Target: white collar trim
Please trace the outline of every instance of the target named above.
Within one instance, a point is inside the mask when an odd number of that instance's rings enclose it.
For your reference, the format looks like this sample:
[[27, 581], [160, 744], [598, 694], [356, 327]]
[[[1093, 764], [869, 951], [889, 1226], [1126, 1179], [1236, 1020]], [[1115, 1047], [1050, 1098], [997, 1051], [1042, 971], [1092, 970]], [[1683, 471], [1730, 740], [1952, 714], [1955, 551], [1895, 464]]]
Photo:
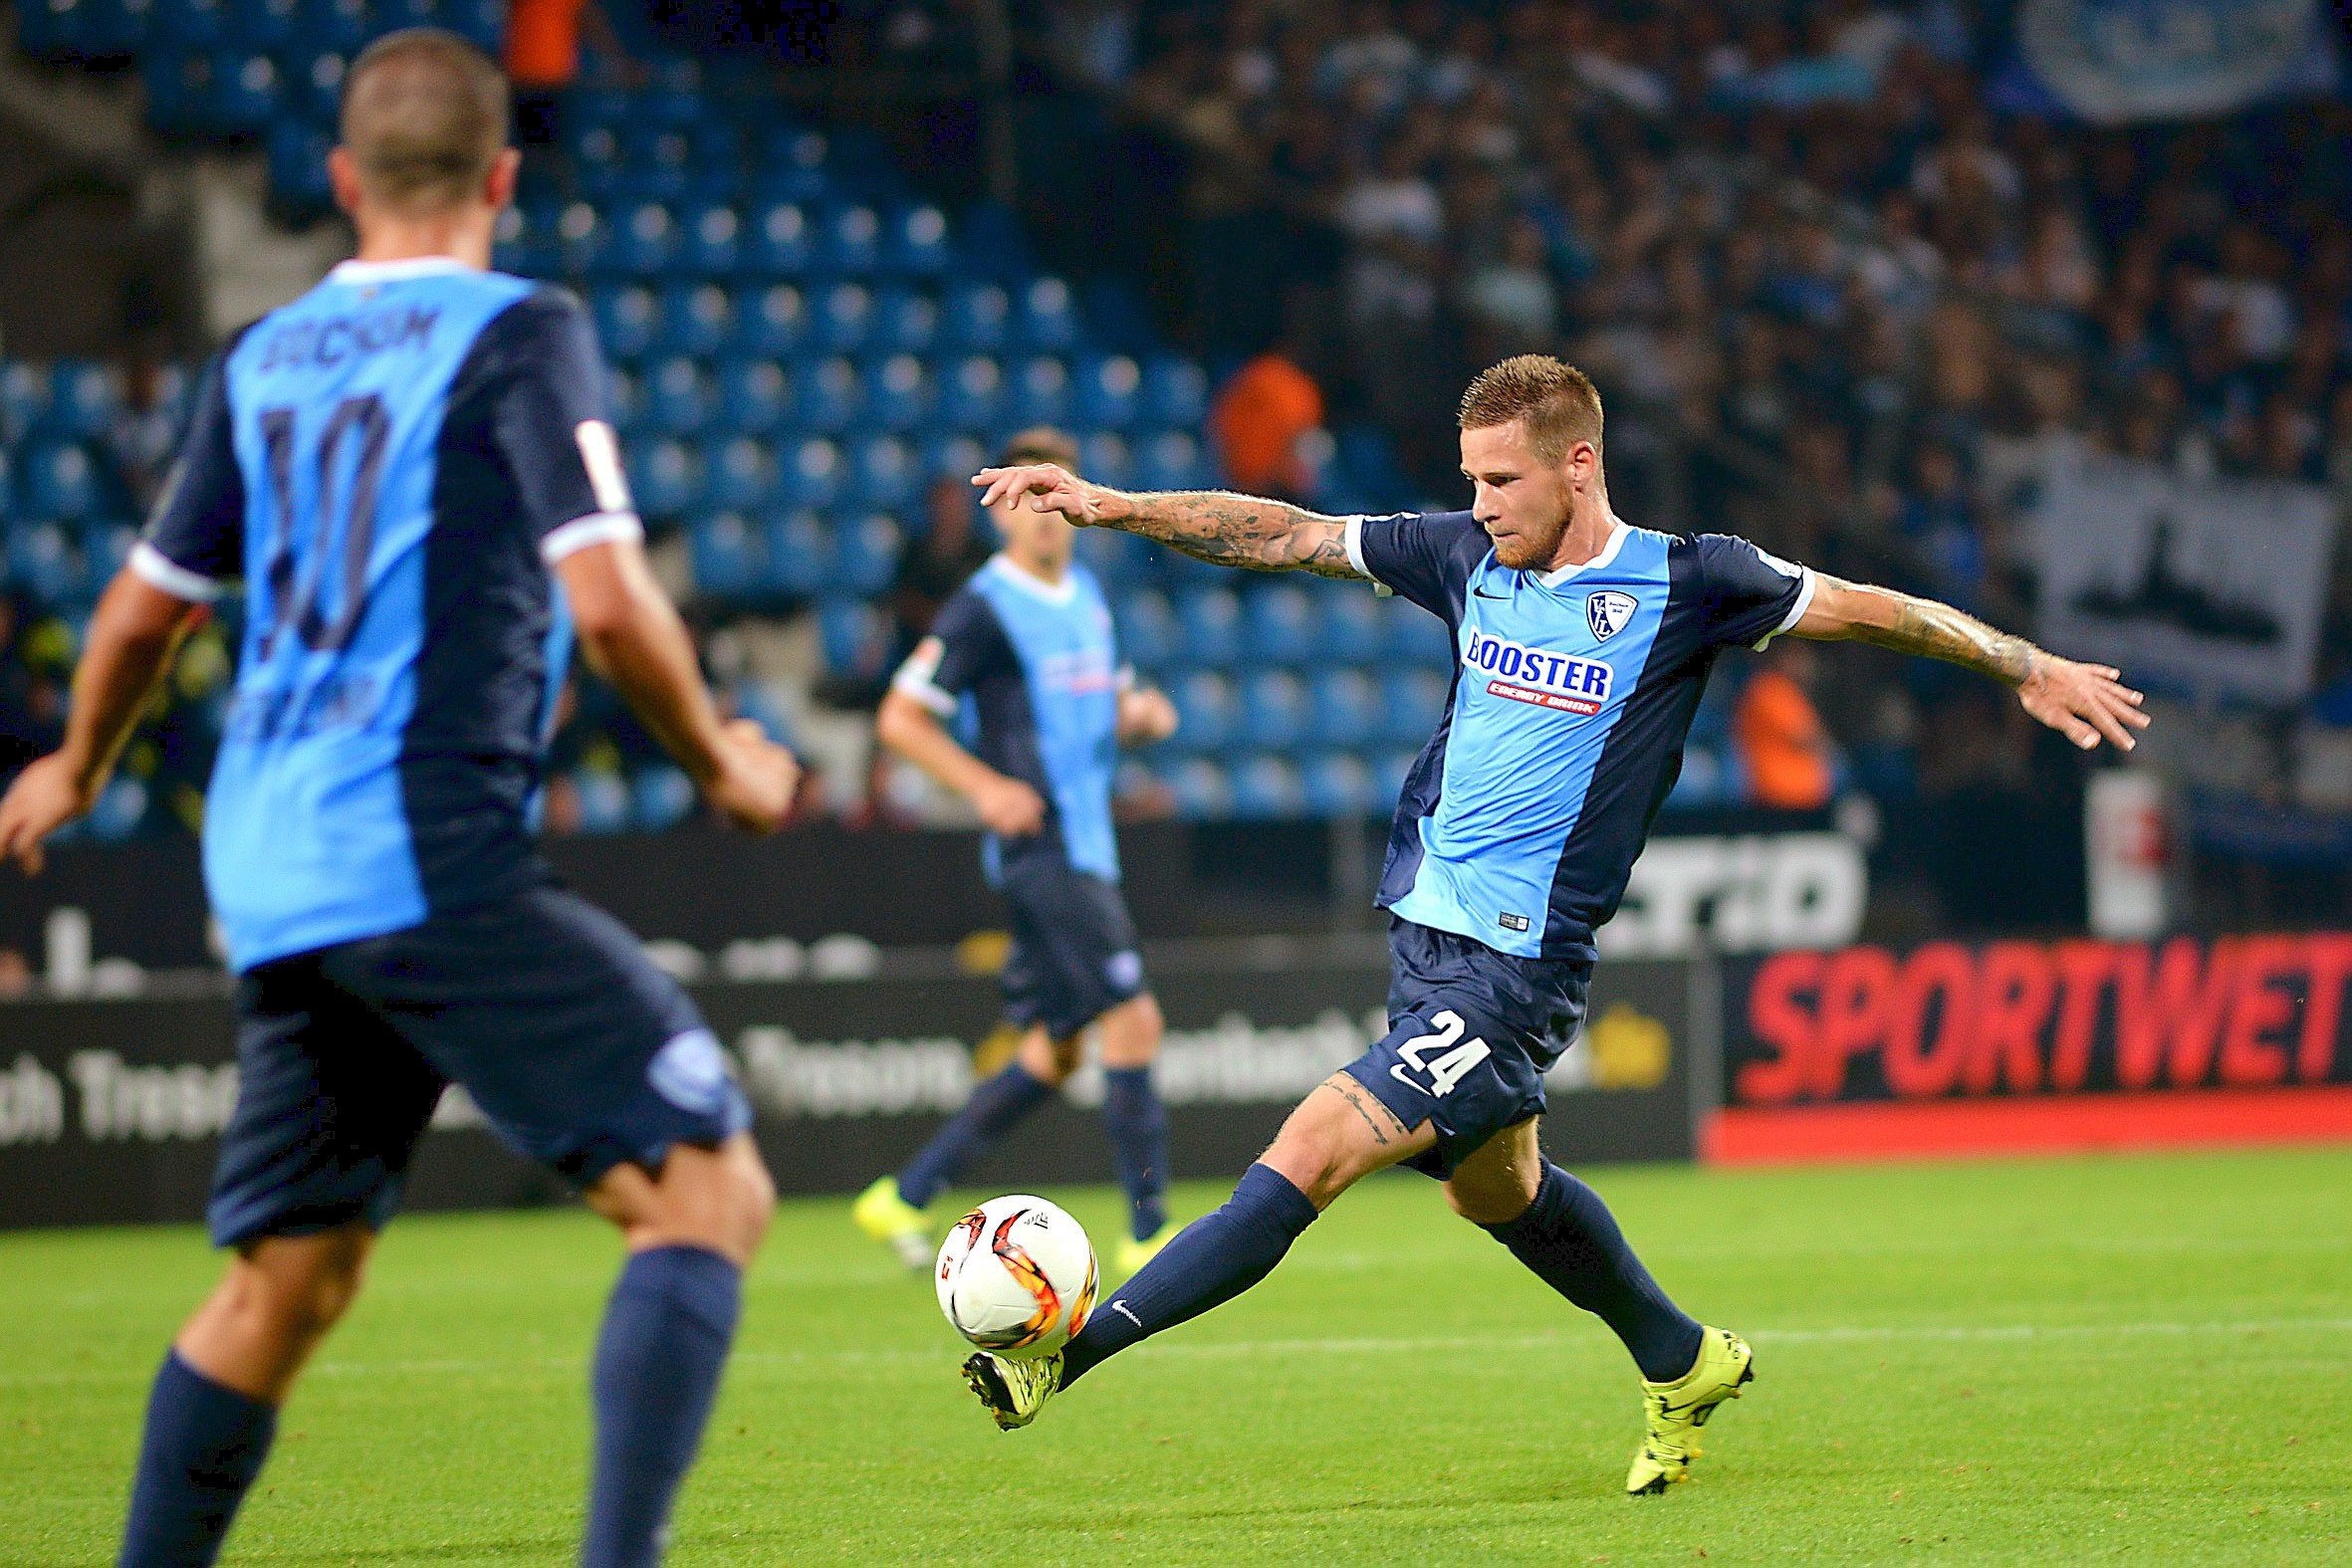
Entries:
[[1073, 561], [1058, 582], [1049, 581], [1019, 564], [1008, 554], [1000, 553], [990, 562], [1014, 585], [1048, 602], [1059, 605], [1066, 604], [1074, 598], [1077, 588]]
[[425, 256], [373, 262], [347, 260], [334, 267], [328, 276], [332, 281], [344, 284], [364, 284], [471, 271], [467, 264], [452, 256]]
[[1583, 572], [1607, 566], [1614, 560], [1632, 530], [1621, 520], [1611, 517], [1611, 530], [1600, 552], [1586, 561], [1562, 566], [1538, 575], [1543, 585], [1556, 587]]

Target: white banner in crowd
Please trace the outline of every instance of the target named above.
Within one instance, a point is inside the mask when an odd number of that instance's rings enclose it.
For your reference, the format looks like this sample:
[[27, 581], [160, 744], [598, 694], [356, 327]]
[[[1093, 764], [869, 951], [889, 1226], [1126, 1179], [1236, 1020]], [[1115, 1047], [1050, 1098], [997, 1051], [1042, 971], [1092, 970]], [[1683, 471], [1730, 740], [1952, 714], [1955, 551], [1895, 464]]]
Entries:
[[2318, 0], [2026, 0], [2018, 12], [2017, 36], [2020, 55], [2054, 97], [2084, 118], [2103, 123], [2221, 115], [2272, 97], [2330, 91], [2337, 80], [2335, 43]]
[[2040, 563], [2039, 634], [2055, 651], [2122, 667], [2129, 678], [2210, 696], [2282, 704], [2298, 701], [2310, 687], [2324, 610], [2334, 520], [2329, 494], [2317, 486], [2261, 481], [2184, 483], [2162, 469], [2122, 460], [2088, 458], [2055, 462], [2046, 473], [2036, 523]]

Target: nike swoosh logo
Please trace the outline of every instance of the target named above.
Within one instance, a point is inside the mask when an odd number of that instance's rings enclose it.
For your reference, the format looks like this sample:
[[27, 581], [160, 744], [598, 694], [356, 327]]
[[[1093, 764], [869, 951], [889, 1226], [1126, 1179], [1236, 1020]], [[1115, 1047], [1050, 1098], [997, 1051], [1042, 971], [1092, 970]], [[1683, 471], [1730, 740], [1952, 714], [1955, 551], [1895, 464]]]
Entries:
[[1431, 1091], [1422, 1085], [1415, 1082], [1407, 1076], [1403, 1064], [1393, 1064], [1390, 1068], [1391, 1075], [1398, 1081], [1429, 1096]]
[[1122, 1299], [1115, 1299], [1110, 1304], [1111, 1310], [1126, 1318], [1138, 1328], [1143, 1326], [1137, 1316], [1127, 1306]]
[[1477, 596], [1493, 600], [1506, 601], [1509, 596], [1487, 593], [1483, 590], [1474, 587], [1472, 591]]

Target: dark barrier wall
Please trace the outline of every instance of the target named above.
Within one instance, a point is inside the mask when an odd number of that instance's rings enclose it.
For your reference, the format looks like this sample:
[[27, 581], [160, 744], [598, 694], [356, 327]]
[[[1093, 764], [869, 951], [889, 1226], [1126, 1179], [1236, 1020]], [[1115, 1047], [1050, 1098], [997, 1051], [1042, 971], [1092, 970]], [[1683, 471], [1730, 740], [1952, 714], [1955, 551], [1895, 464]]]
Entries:
[[[229, 1005], [210, 1000], [25, 1003], [0, 1007], [0, 1227], [184, 1220], [200, 1216], [217, 1135], [235, 1100]], [[974, 1051], [996, 1027], [994, 981], [955, 977], [834, 983], [709, 984], [696, 993], [757, 1104], [757, 1131], [781, 1188], [792, 1193], [852, 1192], [917, 1148], [969, 1091]], [[1265, 1146], [1292, 1105], [1381, 1030], [1387, 973], [1375, 947], [1296, 960], [1164, 966], [1155, 980], [1171, 1025], [1158, 1076], [1170, 1113], [1176, 1175], [1233, 1176]], [[1596, 990], [1590, 1027], [1553, 1072], [1545, 1143], [1565, 1162], [1686, 1159], [1694, 1153], [1694, 1093], [1712, 1077], [1692, 1071], [1694, 1040], [1690, 966], [1626, 963], [1609, 966]], [[420, 1151], [408, 1192], [410, 1208], [493, 1207], [556, 1201], [561, 1188], [498, 1146], [461, 1096], [449, 1096]], [[1112, 1168], [1096, 1114], [1100, 1076], [1089, 1071], [969, 1182], [980, 1187], [1109, 1179]]]
[[2175, 939], [2158, 944], [2087, 941], [1929, 944], [1903, 954], [1865, 945], [1827, 953], [1787, 953], [1730, 967], [1725, 1025], [1727, 1110], [1708, 1129], [1709, 1152], [1726, 1159], [1954, 1152], [1963, 1150], [2352, 1136], [2352, 1049], [2344, 1001], [2352, 970], [2352, 935], [2324, 933]]

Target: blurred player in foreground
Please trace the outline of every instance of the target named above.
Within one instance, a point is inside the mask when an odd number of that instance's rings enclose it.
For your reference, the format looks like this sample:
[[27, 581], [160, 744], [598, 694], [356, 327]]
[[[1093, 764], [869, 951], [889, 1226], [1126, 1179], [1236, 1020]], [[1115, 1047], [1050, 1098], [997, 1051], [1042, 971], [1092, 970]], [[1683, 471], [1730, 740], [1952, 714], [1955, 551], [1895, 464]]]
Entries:
[[[985, 868], [1012, 904], [1014, 942], [1002, 976], [1009, 1017], [1025, 1030], [1016, 1058], [975, 1090], [966, 1105], [905, 1168], [872, 1184], [852, 1208], [865, 1232], [892, 1245], [911, 1268], [928, 1268], [937, 1238], [924, 1209], [967, 1166], [1054, 1094], [1076, 1069], [1087, 1025], [1099, 1025], [1104, 1072], [1104, 1115], [1132, 1224], [1114, 1258], [1120, 1274], [1139, 1269], [1176, 1233], [1165, 1213], [1167, 1122], [1150, 1076], [1162, 1033], [1162, 1015], [1145, 982], [1133, 927], [1119, 891], [1111, 797], [1116, 746], [1153, 744], [1174, 733], [1176, 712], [1160, 691], [1133, 688], [1116, 662], [1110, 613], [1095, 576], [1071, 559], [1075, 531], [1058, 511], [1021, 507], [1014, 496], [991, 506], [1006, 548], [951, 597], [893, 682], [877, 720], [880, 739], [944, 786], [969, 797], [987, 830]], [[1042, 427], [1015, 436], [999, 461], [1074, 468], [1075, 451], [1066, 435]], [[965, 744], [945, 727], [970, 702]]]
[[1029, 1362], [976, 1353], [965, 1376], [1004, 1429], [1028, 1424], [1052, 1396], [1124, 1348], [1220, 1304], [1263, 1278], [1321, 1211], [1364, 1175], [1403, 1162], [1443, 1181], [1448, 1202], [1571, 1301], [1599, 1315], [1624, 1341], [1644, 1379], [1647, 1432], [1625, 1483], [1629, 1494], [1656, 1492], [1686, 1475], [1695, 1430], [1753, 1376], [1747, 1343], [1682, 1313], [1637, 1258], [1598, 1195], [1540, 1154], [1543, 1074], [1583, 1016], [1596, 929], [1613, 915], [1652, 820], [1679, 774], [1684, 740], [1717, 653], [1780, 635], [1859, 640], [1950, 661], [2008, 683], [2031, 715], [2088, 749], [2102, 738], [2127, 751], [2147, 719], [2114, 670], [2062, 660], [1948, 606], [1807, 571], [1730, 536], [1675, 537], [1630, 527], [1611, 512], [1602, 467], [1602, 407], [1589, 379], [1556, 359], [1528, 354], [1491, 367], [1470, 385], [1460, 411], [1462, 470], [1475, 488], [1471, 511], [1368, 519], [1320, 517], [1278, 502], [1212, 493], [1127, 496], [1043, 464], [988, 470], [975, 477], [991, 505], [1008, 499], [1168, 544], [1204, 560], [1260, 570], [1300, 569], [1381, 583], [1447, 621], [1459, 660], [1449, 710], [1403, 785], [1377, 902], [1391, 911], [1391, 1032], [1304, 1099], [1224, 1207], [1194, 1223], [1100, 1307], [1060, 1355]]
[[614, 920], [558, 887], [531, 843], [529, 815], [572, 633], [724, 814], [759, 831], [782, 823], [798, 773], [792, 757], [746, 724], [722, 725], [679, 617], [651, 578], [601, 403], [606, 376], [583, 310], [569, 295], [488, 271], [493, 222], [515, 187], [506, 84], [488, 58], [453, 34], [418, 29], [379, 39], [350, 69], [330, 176], [358, 233], [358, 257], [236, 337], [206, 379], [179, 465], [131, 559], [102, 599], [77, 676], [65, 747], [28, 768], [0, 804], [0, 850], [37, 871], [44, 836], [90, 807], [199, 607], [243, 578], [247, 610], [237, 689], [206, 806], [206, 884], [238, 977], [240, 1095], [222, 1143], [208, 1218], [214, 1242], [234, 1252], [221, 1283], [181, 1329], [153, 1384], [120, 1561], [138, 1567], [210, 1563], [270, 1448], [278, 1411], [311, 1353], [353, 1299], [378, 1232], [394, 1216], [410, 1154], [448, 1083], [461, 1083], [510, 1144], [566, 1177], [621, 1232], [628, 1252], [594, 1351], [594, 1468], [583, 1560], [599, 1568], [657, 1561], [675, 1488], [692, 1460], [737, 1324], [742, 1273], [766, 1230], [774, 1190], [748, 1133], [748, 1108], [694, 1007]]

